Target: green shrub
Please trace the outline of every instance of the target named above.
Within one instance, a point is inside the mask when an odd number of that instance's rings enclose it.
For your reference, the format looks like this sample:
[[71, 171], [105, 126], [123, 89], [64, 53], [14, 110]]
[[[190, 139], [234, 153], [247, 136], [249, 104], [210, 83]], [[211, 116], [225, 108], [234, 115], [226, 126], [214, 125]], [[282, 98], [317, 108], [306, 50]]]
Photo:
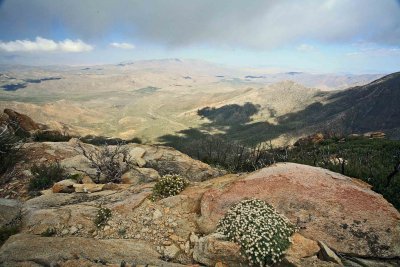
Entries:
[[153, 188], [153, 191], [151, 199], [154, 201], [160, 199], [161, 199], [179, 194], [188, 184], [188, 181], [182, 177], [178, 175], [174, 174], [175, 175], [168, 174], [159, 179]]
[[263, 201], [256, 199], [250, 199], [241, 201], [229, 209], [225, 216], [219, 222], [217, 226], [217, 232], [227, 236], [229, 240], [238, 243], [241, 247], [242, 253], [248, 260], [251, 265], [264, 266], [271, 265], [279, 261], [287, 248], [289, 247], [291, 241], [290, 237], [296, 230], [285, 217], [276, 212], [274, 208]]
[[103, 136], [86, 135], [86, 136], [78, 138], [84, 143], [90, 144], [98, 146], [103, 145], [113, 145], [126, 144], [133, 143], [142, 144], [143, 141], [139, 138], [137, 137], [131, 138], [133, 139], [124, 140], [120, 138], [115, 138]]
[[46, 237], [50, 237], [56, 235], [57, 232], [55, 228], [51, 227], [48, 227], [45, 231], [41, 233], [41, 236]]
[[134, 137], [134, 138], [127, 140], [126, 143], [130, 143], [143, 144], [143, 140], [137, 137]]
[[39, 165], [34, 164], [31, 168], [31, 172], [34, 177], [30, 180], [29, 187], [29, 191], [36, 191], [46, 189], [52, 186], [54, 183], [68, 178], [68, 176], [65, 169], [61, 166], [59, 162], [47, 164], [43, 163]]
[[12, 170], [16, 163], [21, 159], [22, 155], [20, 152], [21, 145], [22, 145], [21, 139], [17, 137], [9, 131], [7, 127], [0, 127], [0, 175], [5, 173], [8, 171]]
[[74, 180], [78, 183], [82, 183], [83, 177], [84, 179], [83, 174], [79, 173], [74, 173], [76, 174], [72, 174], [68, 175], [68, 179]]
[[33, 140], [37, 142], [65, 142], [69, 141], [72, 137], [68, 135], [60, 133], [61, 132], [55, 131], [39, 131], [33, 135]]
[[107, 208], [100, 207], [96, 216], [94, 220], [94, 224], [95, 224], [97, 228], [100, 228], [105, 226], [110, 218], [111, 218], [112, 214], [111, 210]]

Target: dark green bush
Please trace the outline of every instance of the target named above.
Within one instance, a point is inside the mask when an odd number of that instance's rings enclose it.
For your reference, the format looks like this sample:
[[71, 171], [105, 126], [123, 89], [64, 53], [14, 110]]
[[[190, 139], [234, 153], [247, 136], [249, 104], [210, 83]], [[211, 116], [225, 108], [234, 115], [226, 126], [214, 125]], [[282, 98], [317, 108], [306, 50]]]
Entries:
[[22, 140], [10, 132], [8, 130], [6, 127], [0, 127], [0, 175], [5, 173], [8, 171], [12, 170], [16, 163], [22, 158], [22, 154], [20, 151], [22, 144]]
[[56, 235], [57, 232], [55, 228], [51, 227], [48, 227], [45, 231], [41, 233], [41, 236], [46, 237], [50, 237]]
[[29, 191], [37, 191], [49, 188], [56, 182], [63, 180], [68, 178], [65, 168], [62, 167], [58, 161], [53, 163], [47, 164], [43, 163], [38, 165], [34, 164], [31, 168], [31, 172], [33, 176], [30, 181], [29, 186]]
[[100, 228], [105, 226], [110, 218], [111, 218], [112, 214], [111, 210], [107, 208], [100, 207], [96, 216], [94, 220], [94, 223], [97, 228]]
[[37, 142], [65, 142], [69, 141], [72, 137], [68, 135], [61, 134], [60, 132], [54, 131], [39, 131], [33, 135], [33, 140]]
[[254, 171], [274, 163], [273, 155], [270, 150], [270, 145], [264, 144], [260, 144], [252, 146], [247, 146], [241, 143], [224, 139], [220, 137], [211, 135], [191, 142], [190, 144], [179, 149], [190, 156], [198, 159], [211, 165], [221, 167], [231, 172], [245, 172]]
[[78, 138], [84, 143], [86, 143], [98, 146], [101, 145], [116, 145], [132, 143], [136, 143], [141, 144], [142, 142], [141, 138], [135, 137], [131, 139], [125, 140], [124, 140], [120, 138], [116, 138], [101, 136], [87, 135], [83, 137]]

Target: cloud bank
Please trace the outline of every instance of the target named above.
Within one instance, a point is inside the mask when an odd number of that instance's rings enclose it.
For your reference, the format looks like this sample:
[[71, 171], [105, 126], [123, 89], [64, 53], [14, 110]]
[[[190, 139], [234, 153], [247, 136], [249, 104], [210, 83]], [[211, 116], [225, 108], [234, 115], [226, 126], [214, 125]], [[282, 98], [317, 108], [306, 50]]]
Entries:
[[123, 43], [114, 42], [109, 44], [111, 45], [109, 46], [115, 47], [113, 48], [128, 49], [133, 49], [136, 47], [132, 44], [123, 42]]
[[43, 0], [28, 1], [20, 0], [5, 0], [0, 7], [0, 36], [16, 35], [13, 31], [26, 36], [14, 38], [19, 39], [28, 36], [46, 36], [54, 30], [50, 25], [55, 21], [66, 32], [71, 32], [78, 38], [97, 41], [113, 33], [143, 42], [171, 47], [179, 47], [195, 45], [200, 46], [231, 47], [243, 47], [251, 49], [268, 49], [291, 45], [296, 47], [303, 43], [349, 44], [360, 40], [390, 46], [398, 46], [400, 42], [400, 8], [399, 1], [393, 0], [278, 0], [254, 0], [250, 1], [236, 0], [189, 0], [176, 0], [172, 1], [158, 0], [113, 0], [73, 0], [65, 1]]
[[35, 37], [37, 38], [33, 41], [27, 40], [20, 40], [5, 42], [0, 41], [0, 50], [8, 52], [80, 52], [91, 51], [93, 48], [93, 46], [89, 45], [78, 39], [74, 41], [69, 39], [66, 39], [62, 41], [57, 42], [52, 40], [39, 37]]

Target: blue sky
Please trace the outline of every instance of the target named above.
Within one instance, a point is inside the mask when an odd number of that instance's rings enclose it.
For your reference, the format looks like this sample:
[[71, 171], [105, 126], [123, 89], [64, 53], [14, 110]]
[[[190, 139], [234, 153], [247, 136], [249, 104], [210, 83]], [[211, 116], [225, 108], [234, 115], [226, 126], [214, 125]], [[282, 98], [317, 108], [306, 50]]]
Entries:
[[320, 72], [382, 73], [400, 71], [400, 0], [254, 0], [250, 1], [240, 0], [116, 0], [112, 1], [102, 0], [0, 0], [0, 63], [10, 63], [34, 65], [50, 65], [57, 64], [86, 65], [110, 63], [132, 60], [167, 58], [195, 58], [228, 65], [250, 67], [276, 68], [284, 70], [294, 70]]

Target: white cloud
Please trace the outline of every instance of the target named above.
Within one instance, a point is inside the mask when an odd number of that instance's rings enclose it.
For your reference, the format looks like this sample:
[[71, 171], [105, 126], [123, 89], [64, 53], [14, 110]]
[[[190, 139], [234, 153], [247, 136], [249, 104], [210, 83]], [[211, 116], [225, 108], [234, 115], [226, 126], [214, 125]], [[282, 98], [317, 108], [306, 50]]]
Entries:
[[400, 47], [396, 46], [387, 46], [383, 47], [378, 45], [374, 43], [362, 42], [354, 44], [353, 43], [353, 48], [354, 46], [356, 50], [346, 53], [347, 56], [399, 56], [400, 54]]
[[132, 44], [124, 42], [121, 43], [115, 42], [111, 43], [110, 42], [110, 46], [117, 48], [124, 49], [133, 49], [136, 47]]
[[304, 52], [311, 52], [316, 50], [316, 48], [314, 46], [306, 44], [302, 44], [297, 47], [295, 48], [299, 51]]
[[161, 46], [173, 47], [196, 46], [232, 47], [266, 49], [297, 45], [307, 41], [321, 45], [328, 44], [349, 44], [357, 40], [363, 40], [384, 45], [396, 45], [400, 43], [400, 5], [398, 0], [305, 0], [301, 1], [291, 0], [254, 0], [250, 1], [180, 0], [169, 1], [161, 0], [144, 1], [114, 0], [88, 0], [84, 1], [74, 0], [67, 1], [39, 0], [34, 1], [14, 0], [4, 1], [0, 9], [0, 36], [12, 36], [13, 32], [18, 32], [29, 36], [38, 32], [44, 36], [51, 36], [54, 30], [51, 26], [54, 21], [60, 21], [66, 30], [82, 38], [97, 40], [114, 33], [117, 28], [120, 36]]
[[13, 41], [5, 42], [0, 41], [0, 50], [8, 52], [80, 52], [91, 51], [94, 47], [78, 39], [74, 41], [75, 40], [66, 39], [62, 41], [58, 41], [58, 42], [40, 37], [36, 37], [35, 41], [27, 40], [17, 40]]

